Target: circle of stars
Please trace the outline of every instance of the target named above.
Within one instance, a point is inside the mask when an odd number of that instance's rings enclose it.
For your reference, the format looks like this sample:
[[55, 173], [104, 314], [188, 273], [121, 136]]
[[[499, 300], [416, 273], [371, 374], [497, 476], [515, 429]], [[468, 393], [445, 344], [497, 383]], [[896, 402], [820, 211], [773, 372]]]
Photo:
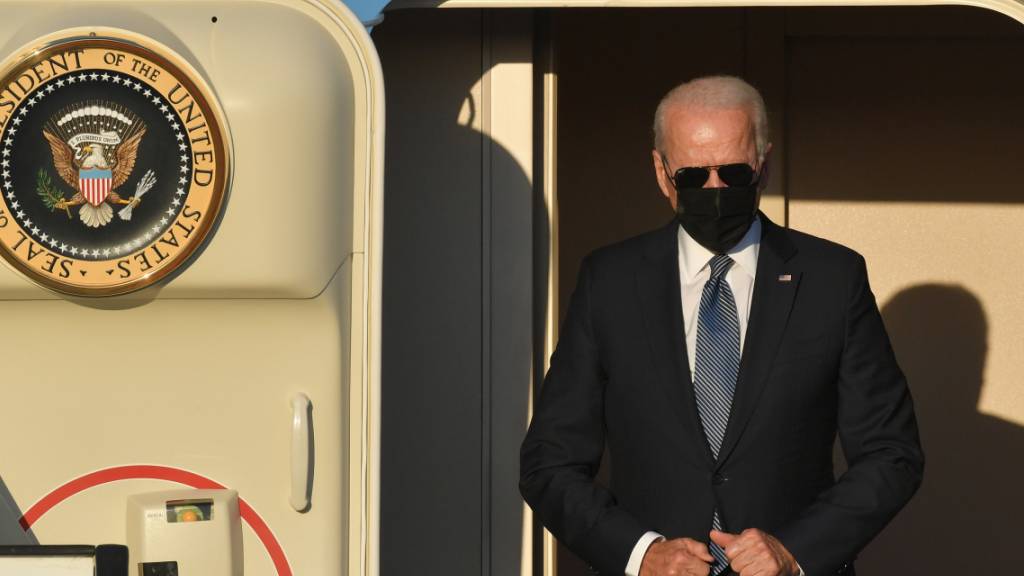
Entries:
[[[184, 203], [190, 175], [189, 148], [183, 128], [176, 115], [159, 94], [133, 78], [117, 73], [92, 71], [66, 74], [41, 85], [24, 100], [20, 109], [13, 117], [0, 142], [0, 180], [3, 184], [2, 192], [16, 221], [37, 240], [55, 252], [76, 258], [100, 260], [132, 253], [146, 246], [170, 227]], [[174, 132], [179, 160], [179, 171], [174, 177], [176, 181], [175, 195], [169, 207], [165, 210], [157, 224], [144, 231], [141, 235], [119, 244], [100, 248], [87, 249], [61, 240], [41, 231], [37, 224], [28, 218], [14, 192], [11, 158], [15, 137], [31, 109], [56, 91], [66, 86], [89, 81], [109, 82], [138, 92], [149, 100], [167, 121]]]

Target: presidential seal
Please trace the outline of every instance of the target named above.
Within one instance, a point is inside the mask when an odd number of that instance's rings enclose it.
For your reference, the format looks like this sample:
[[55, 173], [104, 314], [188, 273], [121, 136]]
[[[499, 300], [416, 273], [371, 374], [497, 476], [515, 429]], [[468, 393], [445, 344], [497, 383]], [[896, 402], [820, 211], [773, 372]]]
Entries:
[[229, 179], [228, 142], [221, 110], [201, 77], [182, 59], [167, 48], [127, 32], [106, 30], [73, 31], [46, 39], [0, 66], [0, 255], [17, 270], [45, 287], [76, 296], [111, 296], [141, 289], [167, 277], [189, 260], [208, 235], [219, 215]]

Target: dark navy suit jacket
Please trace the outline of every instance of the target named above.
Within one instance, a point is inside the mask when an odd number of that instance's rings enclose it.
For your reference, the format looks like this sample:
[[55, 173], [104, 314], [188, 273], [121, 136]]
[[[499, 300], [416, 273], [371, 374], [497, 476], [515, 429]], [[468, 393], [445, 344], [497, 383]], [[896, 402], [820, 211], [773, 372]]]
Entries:
[[[676, 223], [591, 253], [584, 261], [521, 454], [520, 491], [548, 530], [602, 574], [622, 574], [635, 542], [648, 530], [707, 542], [716, 506], [728, 533], [756, 527], [778, 537], [810, 576], [852, 573], [852, 559], [908, 501], [921, 482], [924, 464], [910, 392], [895, 359], [868, 281], [864, 258], [846, 247], [772, 224], [762, 213], [763, 230], [747, 333], [730, 418], [718, 461], [714, 461], [700, 425], [688, 364], [681, 307]], [[837, 433], [850, 468], [837, 480], [833, 472], [833, 447]], [[610, 487], [594, 481], [606, 443], [612, 460]]]

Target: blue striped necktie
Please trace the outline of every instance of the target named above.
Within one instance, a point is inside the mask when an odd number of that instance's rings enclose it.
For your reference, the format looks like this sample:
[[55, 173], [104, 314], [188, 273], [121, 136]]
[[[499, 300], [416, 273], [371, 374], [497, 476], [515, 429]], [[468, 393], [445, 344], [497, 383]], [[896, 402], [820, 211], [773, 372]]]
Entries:
[[[699, 309], [695, 355], [694, 386], [698, 410], [705, 436], [713, 456], [717, 460], [727, 425], [740, 363], [739, 324], [735, 299], [725, 276], [734, 263], [727, 255], [716, 255], [709, 262], [711, 273], [702, 293]], [[728, 560], [723, 550], [713, 542], [709, 546], [711, 554], [718, 560], [712, 568], [712, 574], [720, 574], [728, 568]], [[713, 529], [722, 530], [719, 514], [716, 508], [713, 518]]]

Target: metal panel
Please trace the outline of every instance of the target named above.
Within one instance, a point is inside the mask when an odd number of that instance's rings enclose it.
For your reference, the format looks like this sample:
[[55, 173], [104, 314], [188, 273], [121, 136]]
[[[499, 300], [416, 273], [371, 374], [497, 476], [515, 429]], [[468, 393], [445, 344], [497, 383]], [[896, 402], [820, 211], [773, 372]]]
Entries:
[[[994, 14], [960, 9], [950, 13], [931, 9], [927, 21], [938, 25], [854, 37], [841, 29], [849, 19], [819, 13], [822, 33], [790, 39], [791, 223], [796, 228], [843, 243], [866, 255], [874, 292], [914, 398], [928, 461], [926, 480], [911, 503], [864, 552], [858, 566], [866, 573], [960, 574], [972, 571], [972, 555], [953, 552], [939, 560], [930, 553], [934, 542], [956, 538], [968, 550], [982, 547], [992, 563], [1004, 563], [1016, 556], [1017, 542], [1002, 535], [1013, 532], [1024, 507], [1017, 495], [1024, 464], [1009, 455], [1024, 446], [1024, 399], [1020, 387], [1024, 310], [1018, 291], [1021, 274], [1019, 223], [1024, 215], [1024, 189], [1005, 178], [1003, 168], [1020, 164], [1024, 116], [1018, 103], [1024, 94], [1024, 81], [1000, 71], [1024, 58], [1024, 36], [998, 33], [1009, 21]], [[962, 21], [973, 23], [965, 30], [991, 30], [992, 34], [966, 33], [954, 25]], [[984, 533], [963, 532], [962, 526], [986, 525]]]
[[516, 487], [519, 443], [526, 428], [531, 365], [533, 221], [533, 114], [531, 17], [527, 12], [485, 13], [398, 13], [375, 29], [374, 36], [386, 67], [392, 128], [388, 136], [386, 312], [385, 317], [385, 451], [383, 497], [383, 573], [511, 574], [520, 571], [525, 509]]
[[[223, 220], [200, 258], [166, 286], [124, 297], [86, 300], [61, 297], [33, 286], [7, 269], [0, 270], [0, 309], [6, 402], [12, 407], [0, 423], [2, 478], [18, 514], [31, 513], [33, 534], [42, 542], [125, 542], [124, 500], [128, 494], [192, 482], [200, 476], [235, 488], [267, 526], [260, 532], [245, 530], [246, 574], [377, 574], [377, 494], [379, 446], [379, 368], [383, 120], [383, 83], [376, 54], [362, 25], [341, 5], [313, 0], [183, 2], [103, 0], [77, 3], [0, 1], [0, 55], [4, 56], [35, 38], [70, 26], [99, 25], [140, 33], [172, 48], [201, 73], [220, 99], [233, 137], [235, 177]], [[313, 402], [314, 454], [311, 507], [301, 514], [290, 506], [290, 400], [302, 392]], [[83, 475], [96, 485], [79, 493], [53, 493], [54, 488]], [[280, 543], [282, 555], [268, 554], [261, 539]]]
[[[484, 418], [483, 391], [484, 270], [482, 177], [484, 139], [475, 128], [456, 122], [464, 101], [479, 103], [482, 49], [480, 12], [395, 15], [373, 30], [384, 68], [390, 117], [387, 137], [386, 198], [383, 340], [382, 344], [383, 384], [381, 574], [482, 574], [482, 566]], [[481, 111], [473, 107], [469, 122], [479, 123]]]

